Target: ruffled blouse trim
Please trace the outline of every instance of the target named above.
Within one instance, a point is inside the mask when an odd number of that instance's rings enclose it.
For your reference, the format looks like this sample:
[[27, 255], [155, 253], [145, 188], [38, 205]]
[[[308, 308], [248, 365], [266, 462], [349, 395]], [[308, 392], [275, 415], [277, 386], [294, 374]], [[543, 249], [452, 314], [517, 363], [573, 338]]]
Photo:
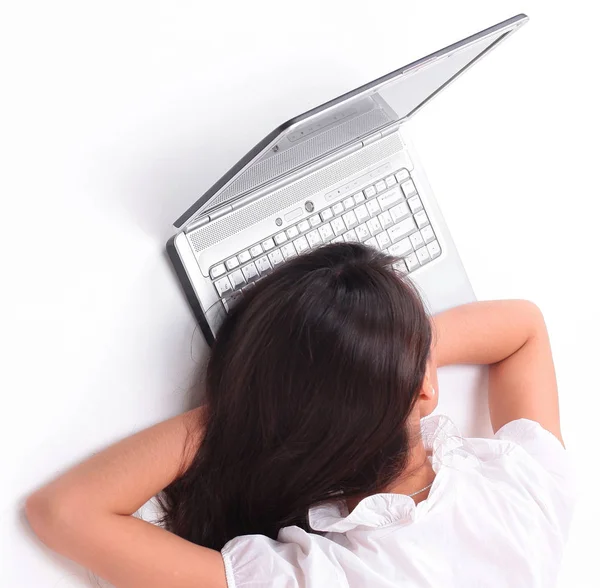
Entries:
[[421, 419], [421, 433], [426, 450], [431, 453], [432, 466], [437, 476], [426, 500], [416, 505], [412, 498], [406, 495], [391, 493], [380, 493], [366, 497], [349, 513], [345, 500], [334, 500], [312, 508], [309, 512], [309, 524], [314, 531], [344, 533], [357, 528], [364, 527], [370, 528], [381, 527], [402, 521], [411, 522], [420, 510], [427, 509], [434, 504], [441, 490], [443, 470], [447, 468], [463, 470], [476, 466], [479, 462], [468, 448], [457, 427], [447, 416], [437, 415]]

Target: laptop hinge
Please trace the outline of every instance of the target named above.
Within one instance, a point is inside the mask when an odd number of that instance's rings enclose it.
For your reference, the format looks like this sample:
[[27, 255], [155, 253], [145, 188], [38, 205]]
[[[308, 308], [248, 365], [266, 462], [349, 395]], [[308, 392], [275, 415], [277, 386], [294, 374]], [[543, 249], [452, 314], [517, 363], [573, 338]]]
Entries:
[[228, 205], [221, 208], [215, 209], [214, 211], [210, 212], [208, 216], [209, 216], [211, 222], [220, 217], [223, 216], [232, 210], [232, 205]]
[[398, 121], [395, 121], [380, 131], [376, 132], [362, 140], [363, 148], [371, 144], [382, 138], [391, 134], [399, 129], [401, 125]]
[[402, 122], [395, 122], [388, 127], [382, 130], [380, 134], [382, 138], [392, 134], [393, 133], [399, 130], [402, 124]]
[[228, 205], [217, 209], [202, 217], [196, 221], [185, 228], [186, 233], [199, 227], [210, 222], [211, 222], [232, 211], [232, 205]]
[[362, 142], [363, 147], [365, 147], [373, 143], [382, 137], [382, 135], [380, 131], [369, 136], [365, 139]]
[[209, 215], [205, 215], [200, 218], [192, 223], [189, 224], [184, 227], [183, 232], [187, 233], [200, 227], [210, 222], [210, 218]]

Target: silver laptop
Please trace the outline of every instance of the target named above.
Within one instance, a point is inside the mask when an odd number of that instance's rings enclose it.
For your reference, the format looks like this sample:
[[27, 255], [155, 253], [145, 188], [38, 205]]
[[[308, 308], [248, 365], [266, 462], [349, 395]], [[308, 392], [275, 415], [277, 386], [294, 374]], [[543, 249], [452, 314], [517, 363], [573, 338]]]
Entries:
[[329, 242], [357, 241], [402, 258], [399, 267], [415, 281], [433, 312], [474, 300], [474, 294], [446, 225], [413, 149], [401, 135], [402, 125], [434, 96], [528, 20], [525, 15], [518, 15], [373, 81], [286, 122], [261, 141], [173, 224], [180, 230], [167, 242], [168, 253], [207, 342], [211, 344], [225, 315], [254, 283], [286, 260]]

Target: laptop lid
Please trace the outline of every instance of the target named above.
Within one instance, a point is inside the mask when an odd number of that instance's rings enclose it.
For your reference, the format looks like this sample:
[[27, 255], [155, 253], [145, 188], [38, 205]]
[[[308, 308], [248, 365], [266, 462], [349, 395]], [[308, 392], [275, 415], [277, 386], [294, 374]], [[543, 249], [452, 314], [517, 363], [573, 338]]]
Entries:
[[388, 128], [397, 126], [408, 119], [468, 68], [526, 22], [529, 17], [520, 14], [407, 65], [306, 112], [284, 123], [268, 135], [243, 157], [174, 223], [174, 227], [180, 228], [193, 223], [200, 218], [217, 211], [226, 211], [233, 202], [251, 192], [296, 172], [331, 154]]

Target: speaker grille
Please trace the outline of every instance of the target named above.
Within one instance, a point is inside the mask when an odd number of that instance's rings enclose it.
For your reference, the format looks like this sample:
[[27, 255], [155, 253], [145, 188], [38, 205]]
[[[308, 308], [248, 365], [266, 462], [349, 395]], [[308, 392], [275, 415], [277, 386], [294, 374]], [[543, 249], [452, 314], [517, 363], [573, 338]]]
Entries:
[[[253, 165], [240, 175], [237, 179], [203, 207], [204, 210], [218, 206], [242, 194], [271, 181], [278, 177], [323, 155], [382, 126], [389, 121], [389, 117], [383, 110], [373, 109], [295, 146], [285, 150]], [[198, 218], [206, 213], [199, 213]]]
[[269, 216], [313, 194], [317, 193], [403, 149], [399, 134], [395, 133], [363, 148], [356, 152], [289, 185], [279, 189], [246, 206], [192, 232], [188, 236], [193, 248], [197, 253], [264, 219]]

